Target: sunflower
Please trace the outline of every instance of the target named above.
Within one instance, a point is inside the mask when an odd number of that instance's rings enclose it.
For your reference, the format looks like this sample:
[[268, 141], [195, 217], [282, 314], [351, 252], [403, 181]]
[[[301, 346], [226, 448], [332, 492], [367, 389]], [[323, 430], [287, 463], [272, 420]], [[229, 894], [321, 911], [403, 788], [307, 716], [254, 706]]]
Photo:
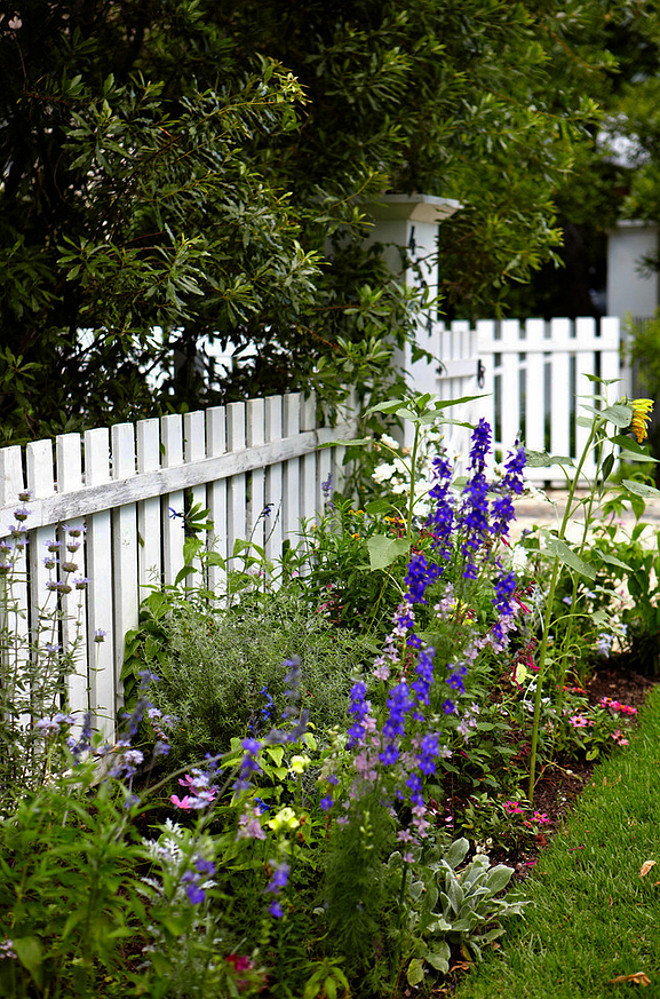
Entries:
[[647, 437], [647, 425], [651, 418], [651, 413], [654, 404], [653, 400], [647, 399], [637, 399], [629, 401], [628, 405], [632, 406], [633, 414], [630, 429], [638, 443], [642, 443]]

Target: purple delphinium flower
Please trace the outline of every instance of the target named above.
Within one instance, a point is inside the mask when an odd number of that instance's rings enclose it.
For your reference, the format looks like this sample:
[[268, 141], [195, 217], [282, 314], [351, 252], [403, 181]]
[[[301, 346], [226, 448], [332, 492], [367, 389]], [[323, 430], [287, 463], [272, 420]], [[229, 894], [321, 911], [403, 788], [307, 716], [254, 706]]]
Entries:
[[428, 646], [420, 649], [416, 665], [417, 678], [411, 683], [411, 687], [416, 693], [418, 702], [425, 705], [429, 705], [429, 696], [434, 677], [433, 670], [435, 650], [432, 647]]
[[[273, 860], [269, 861], [272, 872], [269, 882], [263, 892], [279, 896], [288, 883], [290, 870], [289, 865], [286, 861], [278, 864]], [[277, 898], [270, 903], [269, 908], [270, 914], [276, 918], [282, 918], [283, 914], [283, 910], [281, 904]]]
[[204, 902], [206, 897], [206, 892], [201, 883], [203, 877], [210, 877], [215, 873], [216, 867], [212, 861], [209, 861], [200, 855], [195, 859], [194, 863], [195, 869], [186, 871], [183, 875], [181, 880], [184, 885], [190, 902], [195, 905]]
[[262, 747], [260, 742], [252, 738], [247, 738], [242, 740], [241, 744], [244, 751], [239, 770], [239, 777], [233, 786], [235, 791], [244, 791], [249, 787], [251, 775], [262, 770], [257, 758]]
[[505, 474], [501, 482], [493, 488], [500, 494], [492, 503], [491, 514], [491, 534], [502, 536], [508, 534], [509, 524], [515, 517], [515, 511], [511, 498], [512, 494], [519, 495], [523, 492], [524, 482], [522, 474], [526, 459], [525, 450], [516, 441], [516, 452], [510, 452], [505, 467]]
[[370, 714], [371, 706], [370, 702], [366, 698], [366, 686], [363, 682], [359, 681], [352, 686], [350, 693], [350, 701], [348, 711], [353, 716], [354, 720], [348, 731], [349, 740], [347, 745], [351, 748], [356, 745], [363, 739], [366, 729], [366, 720]]

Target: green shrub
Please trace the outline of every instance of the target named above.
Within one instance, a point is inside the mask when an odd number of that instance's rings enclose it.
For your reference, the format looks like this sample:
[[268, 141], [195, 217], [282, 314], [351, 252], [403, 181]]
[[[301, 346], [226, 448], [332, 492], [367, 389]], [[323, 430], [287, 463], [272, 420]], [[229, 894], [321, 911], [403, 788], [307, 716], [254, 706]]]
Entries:
[[214, 612], [180, 598], [158, 592], [146, 600], [142, 612], [142, 630], [131, 636], [129, 666], [133, 673], [149, 668], [160, 677], [149, 692], [155, 706], [165, 714], [176, 718], [171, 734], [171, 757], [176, 760], [198, 759], [204, 752], [217, 753], [229, 748], [231, 737], [251, 732], [256, 734], [278, 722], [286, 705], [285, 693], [286, 661], [297, 655], [302, 665], [301, 710], [309, 710], [311, 724], [321, 731], [342, 722], [346, 716], [352, 679], [374, 655], [369, 643], [351, 633], [334, 627], [326, 618], [305, 608], [286, 592], [271, 593], [266, 601], [248, 600], [231, 610]]

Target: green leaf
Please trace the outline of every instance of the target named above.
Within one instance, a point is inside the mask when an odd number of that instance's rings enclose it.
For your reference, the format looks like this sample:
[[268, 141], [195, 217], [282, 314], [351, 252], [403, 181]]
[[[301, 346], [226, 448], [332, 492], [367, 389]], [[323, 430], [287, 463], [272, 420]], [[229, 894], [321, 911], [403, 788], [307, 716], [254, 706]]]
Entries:
[[540, 452], [526, 449], [525, 453], [526, 457], [526, 465], [530, 467], [545, 467], [553, 465], [564, 465], [573, 466], [574, 462], [573, 459], [567, 456], [552, 456], [544, 451]]
[[406, 554], [409, 550], [409, 542], [404, 539], [397, 539], [382, 535], [374, 535], [367, 540], [367, 545], [369, 552], [371, 570], [384, 569], [390, 565], [400, 556]]
[[656, 498], [660, 497], [660, 490], [657, 489], [649, 485], [632, 480], [624, 479], [622, 484], [632, 493], [643, 498]]
[[284, 753], [284, 748], [281, 746], [269, 746], [265, 748], [267, 754], [273, 761], [277, 767], [281, 766]]
[[626, 451], [626, 460], [632, 460], [631, 455], [638, 456], [639, 460], [653, 462], [657, 463], [660, 459], [654, 457], [649, 453], [648, 448], [640, 444], [633, 438], [620, 434], [611, 438], [612, 443], [617, 445]]
[[547, 551], [557, 557], [572, 569], [590, 580], [594, 580], [596, 576], [596, 570], [579, 556], [562, 540], [546, 534], [547, 544]]
[[603, 553], [594, 548], [594, 553], [600, 557], [605, 563], [619, 568], [625, 571], [626, 573], [630, 571], [630, 567], [625, 563], [616, 557], [608, 553]]
[[413, 987], [419, 985], [424, 979], [424, 961], [419, 958], [413, 958], [410, 962], [406, 974], [406, 978], [409, 985]]
[[443, 974], [447, 973], [449, 969], [450, 947], [446, 942], [442, 941], [437, 943], [434, 942], [434, 948], [433, 952], [427, 952], [426, 957], [426, 961], [436, 970]]
[[513, 869], [505, 865], [496, 865], [487, 873], [486, 883], [490, 891], [494, 894], [502, 890], [509, 882], [513, 873]]
[[608, 479], [612, 471], [614, 464], [614, 455], [611, 453], [606, 456], [603, 462], [601, 472], [603, 481]]
[[13, 947], [21, 963], [29, 972], [34, 981], [41, 986], [42, 978], [43, 950], [41, 942], [37, 936], [26, 936], [19, 938], [13, 938]]
[[607, 407], [601, 411], [600, 415], [616, 426], [622, 429], [628, 427], [631, 423], [633, 415], [632, 407], [618, 403]]
[[463, 861], [469, 850], [469, 841], [463, 837], [452, 843], [448, 849], [444, 854], [443, 859], [455, 870]]
[[372, 516], [386, 512], [390, 509], [390, 505], [386, 499], [378, 499], [370, 502], [365, 506], [365, 512]]

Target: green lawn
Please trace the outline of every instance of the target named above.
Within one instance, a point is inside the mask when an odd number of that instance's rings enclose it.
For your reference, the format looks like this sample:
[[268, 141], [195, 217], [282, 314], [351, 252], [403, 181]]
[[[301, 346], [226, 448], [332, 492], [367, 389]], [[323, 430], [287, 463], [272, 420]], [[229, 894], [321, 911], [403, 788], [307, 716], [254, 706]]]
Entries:
[[[634, 995], [641, 989], [645, 999], [660, 998], [660, 684], [650, 693], [629, 748], [621, 750], [596, 768], [593, 778], [568, 821], [543, 854], [525, 889], [533, 902], [526, 908], [526, 917], [502, 939], [501, 950], [493, 952], [467, 977], [456, 993], [456, 999], [550, 999], [595, 999]], [[613, 978], [643, 972], [651, 984], [611, 983]], [[658, 861], [643, 877], [639, 874], [646, 861]]]

